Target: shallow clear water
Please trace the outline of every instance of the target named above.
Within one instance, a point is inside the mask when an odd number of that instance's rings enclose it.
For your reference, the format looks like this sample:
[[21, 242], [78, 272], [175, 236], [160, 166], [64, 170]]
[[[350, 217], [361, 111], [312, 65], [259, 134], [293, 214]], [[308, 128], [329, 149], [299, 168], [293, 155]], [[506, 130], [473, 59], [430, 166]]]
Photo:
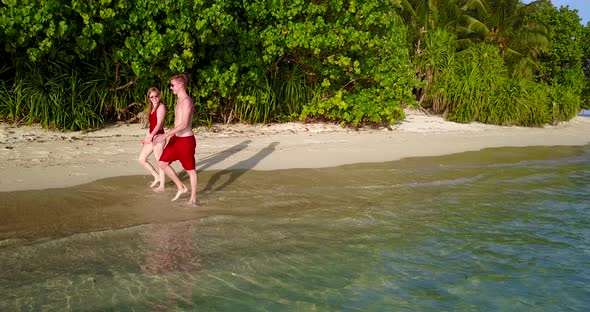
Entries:
[[172, 310], [279, 311], [397, 311], [401, 310], [430, 311], [452, 310], [463, 311], [584, 311], [590, 300], [590, 146], [578, 147], [541, 147], [492, 149], [442, 157], [420, 158], [380, 164], [363, 164], [322, 169], [267, 171], [207, 171], [200, 174], [199, 209], [186, 209], [182, 203], [170, 203], [172, 186], [166, 195], [149, 193], [147, 177], [124, 177], [103, 180], [73, 188], [26, 192], [0, 193], [0, 311], [168, 311]]

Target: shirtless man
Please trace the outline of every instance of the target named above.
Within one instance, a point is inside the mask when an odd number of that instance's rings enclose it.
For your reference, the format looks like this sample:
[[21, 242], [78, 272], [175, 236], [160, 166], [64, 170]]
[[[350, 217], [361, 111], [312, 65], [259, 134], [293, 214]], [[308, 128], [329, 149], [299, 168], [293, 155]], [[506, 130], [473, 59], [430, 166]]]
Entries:
[[189, 176], [191, 189], [191, 195], [188, 204], [196, 207], [196, 198], [198, 177], [195, 168], [195, 156], [196, 142], [195, 137], [192, 131], [193, 107], [193, 101], [187, 93], [186, 89], [187, 77], [184, 75], [176, 75], [170, 78], [172, 91], [177, 97], [177, 103], [175, 109], [174, 128], [166, 132], [165, 136], [170, 138], [159, 160], [159, 166], [166, 174], [177, 186], [177, 192], [172, 201], [176, 200], [184, 193], [188, 191], [185, 185], [183, 184], [174, 170], [169, 164], [178, 159]]

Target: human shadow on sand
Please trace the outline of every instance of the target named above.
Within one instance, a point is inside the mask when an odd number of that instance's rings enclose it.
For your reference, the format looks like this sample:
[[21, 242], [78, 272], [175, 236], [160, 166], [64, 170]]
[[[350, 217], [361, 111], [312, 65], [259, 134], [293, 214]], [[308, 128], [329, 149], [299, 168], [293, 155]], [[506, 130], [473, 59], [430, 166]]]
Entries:
[[267, 146], [251, 157], [245, 160], [239, 162], [228, 168], [224, 170], [221, 170], [214, 174], [209, 180], [207, 185], [203, 191], [209, 191], [213, 190], [213, 187], [222, 176], [229, 176], [226, 182], [219, 186], [214, 189], [217, 191], [221, 190], [232, 183], [243, 174], [250, 169], [254, 168], [261, 160], [265, 158], [273, 152], [274, 152], [275, 148], [280, 142], [272, 142]]
[[232, 155], [237, 153], [247, 148], [252, 141], [250, 140], [246, 140], [225, 150], [208, 156], [202, 159], [197, 159], [197, 172], [201, 172], [210, 167], [224, 160]]
[[[246, 140], [242, 142], [231, 147], [227, 149], [213, 154], [208, 156], [201, 159], [196, 158], [197, 172], [199, 173], [216, 164], [226, 159], [232, 155], [237, 153], [247, 148], [252, 141], [250, 140]], [[188, 174], [184, 170], [177, 174], [181, 180], [188, 178]]]

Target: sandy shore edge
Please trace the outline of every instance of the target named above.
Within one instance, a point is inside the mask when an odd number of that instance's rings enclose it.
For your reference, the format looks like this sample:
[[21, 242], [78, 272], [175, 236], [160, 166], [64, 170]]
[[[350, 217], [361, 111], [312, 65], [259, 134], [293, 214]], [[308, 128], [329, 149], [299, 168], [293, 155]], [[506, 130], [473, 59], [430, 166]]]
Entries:
[[[447, 121], [438, 116], [427, 115], [411, 110], [406, 110], [407, 119], [391, 128], [349, 129], [332, 124], [317, 123], [311, 124], [295, 122], [279, 124], [250, 126], [246, 125], [218, 125], [210, 129], [201, 128], [195, 129], [197, 140], [197, 166], [199, 170], [247, 169], [265, 170], [327, 167], [356, 163], [393, 161], [408, 157], [434, 156], [506, 146], [576, 146], [590, 143], [590, 118], [576, 117], [567, 123], [541, 128], [505, 127], [480, 124], [460, 124]], [[118, 124], [93, 132], [51, 132], [36, 126], [26, 126], [14, 127], [10, 124], [0, 122], [0, 156], [4, 160], [0, 165], [0, 192], [65, 187], [81, 184], [108, 177], [148, 174], [136, 161], [146, 129], [139, 124]]]

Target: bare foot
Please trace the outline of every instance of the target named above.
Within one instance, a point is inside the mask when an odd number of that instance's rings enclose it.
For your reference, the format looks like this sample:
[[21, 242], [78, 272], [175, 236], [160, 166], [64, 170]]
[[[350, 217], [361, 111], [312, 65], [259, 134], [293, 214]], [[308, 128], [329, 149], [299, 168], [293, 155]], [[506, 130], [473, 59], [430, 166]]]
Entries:
[[151, 183], [150, 187], [152, 188], [156, 186], [159, 182], [159, 179], [153, 179], [155, 180]]
[[196, 207], [196, 199], [192, 198], [191, 197], [187, 203], [187, 205], [192, 207]]
[[161, 185], [158, 187], [153, 189], [153, 191], [157, 193], [161, 193], [165, 191], [164, 187], [165, 186]]
[[176, 201], [182, 194], [187, 192], [189, 190], [186, 188], [187, 187], [183, 185], [181, 188], [178, 188], [177, 193], [173, 199], [170, 201]]

